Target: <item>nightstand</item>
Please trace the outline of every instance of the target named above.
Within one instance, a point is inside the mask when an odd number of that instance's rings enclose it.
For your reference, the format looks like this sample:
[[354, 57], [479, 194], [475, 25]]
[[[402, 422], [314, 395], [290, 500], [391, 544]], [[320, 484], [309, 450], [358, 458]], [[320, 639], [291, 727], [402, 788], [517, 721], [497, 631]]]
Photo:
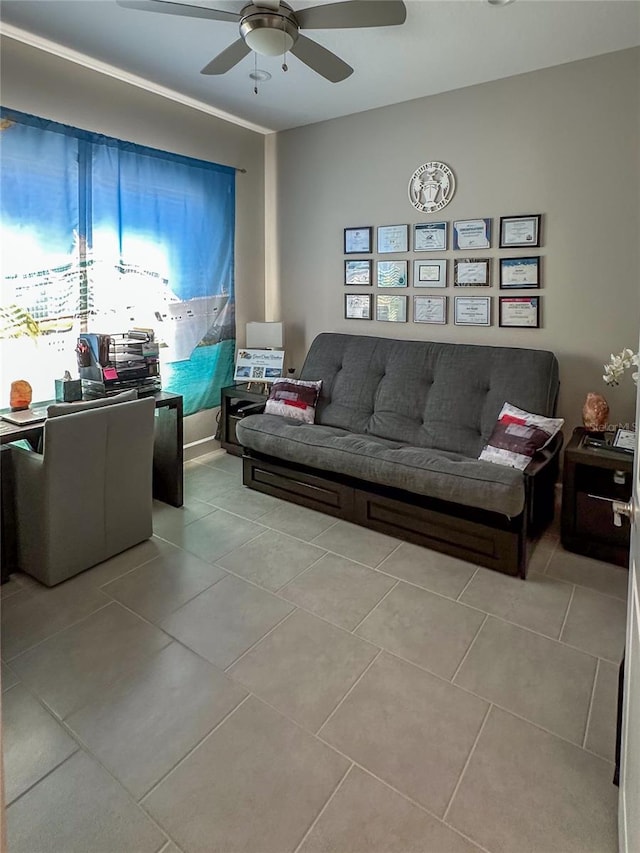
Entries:
[[622, 566], [628, 567], [629, 555], [630, 526], [628, 518], [620, 517], [621, 526], [614, 525], [613, 501], [629, 502], [632, 490], [633, 455], [610, 448], [589, 447], [584, 440], [590, 435], [584, 428], [576, 428], [565, 450], [564, 461], [561, 530], [561, 541], [565, 549]]
[[236, 426], [239, 420], [250, 414], [257, 414], [263, 411], [268, 395], [256, 390], [250, 390], [247, 382], [221, 388], [221, 432], [220, 441], [222, 448], [231, 454], [241, 456], [244, 450], [238, 441], [236, 434]]

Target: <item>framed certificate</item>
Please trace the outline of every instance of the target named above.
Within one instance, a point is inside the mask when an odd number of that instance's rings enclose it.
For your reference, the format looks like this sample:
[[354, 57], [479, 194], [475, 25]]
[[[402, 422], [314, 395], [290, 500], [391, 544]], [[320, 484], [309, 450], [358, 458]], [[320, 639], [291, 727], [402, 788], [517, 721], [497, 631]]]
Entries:
[[540, 288], [540, 256], [535, 257], [515, 258], [500, 258], [500, 289], [536, 289]]
[[540, 328], [540, 297], [537, 296], [533, 297], [499, 297], [499, 326], [513, 328]]
[[347, 293], [345, 296], [345, 319], [349, 319], [372, 320], [372, 294], [357, 294]]
[[377, 287], [408, 287], [408, 261], [377, 261]]
[[366, 226], [364, 227], [352, 227], [344, 229], [344, 254], [364, 254], [371, 253], [372, 249], [372, 226]]
[[372, 280], [371, 276], [372, 270], [372, 259], [366, 259], [362, 260], [344, 260], [344, 285], [372, 285]]
[[490, 248], [491, 238], [491, 218], [483, 219], [461, 220], [453, 222], [453, 250], [481, 249]]
[[413, 321], [416, 323], [439, 324], [446, 324], [447, 306], [447, 296], [438, 296], [416, 295], [414, 298], [414, 306]]
[[454, 286], [462, 287], [471, 286], [490, 286], [490, 258], [478, 259], [467, 258], [454, 261]]
[[378, 226], [377, 231], [377, 247], [378, 253], [391, 253], [404, 252], [408, 251], [408, 239], [409, 225], [391, 225], [389, 226]]
[[407, 322], [407, 296], [384, 294], [378, 294], [376, 297], [376, 318], [379, 321], [396, 322]]
[[414, 266], [413, 287], [444, 288], [447, 286], [447, 259], [430, 259], [428, 260], [414, 260]]
[[635, 447], [636, 435], [635, 431], [624, 429], [617, 429], [612, 444], [614, 448], [633, 454], [635, 451]]
[[500, 248], [521, 247], [540, 247], [541, 214], [533, 214], [527, 215], [503, 217], [500, 218]]
[[422, 223], [414, 225], [413, 248], [414, 252], [431, 251], [443, 251], [447, 249], [447, 221], [442, 222]]
[[491, 325], [491, 297], [457, 297], [454, 298], [454, 324], [459, 325], [487, 326]]

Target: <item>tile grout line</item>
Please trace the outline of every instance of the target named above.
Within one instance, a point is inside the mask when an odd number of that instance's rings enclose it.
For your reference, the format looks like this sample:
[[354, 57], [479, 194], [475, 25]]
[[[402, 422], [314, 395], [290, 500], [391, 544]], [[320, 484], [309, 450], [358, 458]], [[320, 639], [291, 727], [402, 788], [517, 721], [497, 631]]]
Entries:
[[5, 802], [3, 805], [5, 812], [13, 805], [19, 802], [24, 797], [29, 794], [32, 790], [54, 773], [79, 753], [83, 751], [79, 744], [77, 748], [54, 767], [49, 770], [29, 786], [21, 793], [10, 802]]
[[[348, 697], [353, 691], [383, 652], [383, 649], [379, 649], [379, 651], [365, 668], [359, 676], [353, 683], [342, 698], [316, 731], [312, 733], [315, 737], [319, 737], [323, 742], [328, 744], [326, 740], [320, 738], [319, 734], [323, 727], [326, 726]], [[354, 760], [350, 758], [349, 760]]]
[[576, 587], [573, 583], [570, 596], [564, 616], [563, 620], [558, 637], [558, 642], [563, 642], [562, 637], [568, 618], [570, 610], [574, 598]]
[[459, 663], [450, 679], [450, 683], [455, 684], [455, 679], [471, 651], [484, 626], [489, 618], [489, 615], [487, 614], [475, 634], [471, 642]]
[[[249, 691], [246, 696], [241, 699], [237, 705], [236, 705], [219, 720], [213, 728], [208, 732], [192, 747], [168, 770], [140, 797], [136, 801], [139, 806], [148, 814], [144, 802], [155, 790], [162, 783], [181, 765], [209, 738], [241, 707], [254, 695]], [[152, 821], [153, 817], [150, 814]]]
[[482, 722], [471, 749], [459, 776], [446, 808], [443, 814], [442, 819], [443, 823], [446, 823], [449, 812], [459, 789], [466, 771], [470, 763], [482, 733], [484, 729], [493, 705], [494, 704], [490, 703]]
[[586, 744], [588, 737], [590, 724], [596, 689], [600, 664], [600, 660], [596, 658], [596, 665], [590, 698], [585, 725], [584, 736], [582, 740], [582, 748], [586, 750]]
[[[403, 657], [396, 652], [390, 650], [385, 648], [381, 648], [381, 653], [383, 652], [400, 661], [419, 670], [423, 673], [435, 678], [447, 685], [463, 692], [493, 706], [498, 709], [530, 725], [579, 749], [582, 748], [580, 744], [546, 727], [540, 723], [526, 717], [516, 711], [487, 698], [458, 683], [454, 684], [441, 675], [415, 662]], [[611, 764], [611, 761], [596, 753], [589, 750], [585, 750], [604, 761]]]
[[[192, 595], [184, 601], [179, 604], [179, 606], [168, 612], [157, 617], [159, 621], [166, 619], [171, 616], [196, 598], [201, 594], [210, 590], [217, 584], [225, 578], [227, 573], [224, 569], [216, 564], [206, 564], [211, 568], [217, 568], [224, 572], [222, 576], [216, 579], [206, 587], [200, 590]], [[113, 601], [121, 605], [140, 618], [144, 620], [157, 629], [162, 630], [159, 626], [159, 622], [154, 622], [139, 612], [135, 610], [129, 605], [105, 591], [105, 594], [110, 596]]]
[[480, 566], [477, 566], [475, 570], [461, 591], [455, 599], [456, 602], [461, 603], [466, 603], [461, 601], [463, 595], [474, 579], [480, 570]]
[[295, 614], [298, 608], [293, 604], [293, 609], [283, 617], [264, 634], [253, 643], [229, 664], [223, 670], [224, 674], [228, 674], [230, 669], [242, 660], [247, 655], [252, 651]]
[[[288, 580], [272, 593], [277, 595], [291, 583], [300, 578], [312, 569], [329, 553], [325, 550], [323, 554], [313, 561], [311, 564], [300, 571], [294, 576]], [[312, 547], [321, 547], [316, 545], [315, 545]], [[261, 587], [262, 589], [266, 589], [265, 587]]]
[[[26, 654], [35, 650], [44, 643], [56, 637], [72, 627], [74, 627], [86, 619], [103, 610], [107, 607], [115, 603], [113, 599], [104, 593], [100, 593], [105, 595], [105, 603], [89, 613], [83, 616], [51, 634], [46, 637], [9, 658], [2, 658], [6, 665], [7, 664]], [[98, 591], [101, 592], [98, 588], [94, 588]]]
[[298, 852], [334, 798], [354, 766], [352, 761], [349, 766], [328, 798], [308, 828], [304, 833], [300, 841], [293, 850], [292, 853], [298, 853]]
[[350, 633], [354, 634], [367, 618], [372, 615], [375, 611], [382, 603], [397, 587], [400, 583], [399, 579], [393, 585], [380, 599], [365, 615], [351, 630]]
[[440, 824], [444, 825], [458, 835], [474, 844], [485, 853], [492, 853], [470, 837], [466, 835], [455, 827], [449, 824], [444, 824], [443, 818], [429, 808], [412, 797], [412, 796], [398, 788], [392, 783], [357, 761], [320, 735], [315, 735], [321, 743], [334, 751], [346, 760], [351, 762], [353, 766], [365, 774], [371, 777], [403, 799], [436, 821]]

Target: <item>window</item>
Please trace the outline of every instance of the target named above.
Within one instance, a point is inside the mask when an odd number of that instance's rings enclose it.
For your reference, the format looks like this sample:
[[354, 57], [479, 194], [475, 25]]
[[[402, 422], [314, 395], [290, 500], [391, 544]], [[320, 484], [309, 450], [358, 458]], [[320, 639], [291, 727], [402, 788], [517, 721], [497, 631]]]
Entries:
[[235, 346], [234, 277], [235, 177], [234, 169], [113, 139], [4, 109], [0, 126], [2, 229], [2, 312], [0, 354], [3, 363], [2, 396], [6, 395], [12, 379], [23, 378], [32, 383], [35, 400], [52, 398], [55, 380], [67, 370], [76, 375], [75, 346], [79, 332], [120, 333], [136, 326], [153, 328], [159, 341], [163, 387], [184, 396], [186, 414], [219, 405], [219, 389], [231, 381]]

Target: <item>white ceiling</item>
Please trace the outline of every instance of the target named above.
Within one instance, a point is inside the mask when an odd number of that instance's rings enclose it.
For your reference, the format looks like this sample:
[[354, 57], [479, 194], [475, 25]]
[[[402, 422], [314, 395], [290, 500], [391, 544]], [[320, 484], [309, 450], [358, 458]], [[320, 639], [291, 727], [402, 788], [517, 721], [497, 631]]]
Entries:
[[[331, 84], [290, 56], [288, 73], [282, 73], [280, 57], [258, 57], [258, 66], [274, 75], [255, 96], [249, 74], [254, 64], [253, 53], [222, 77], [201, 76], [200, 68], [238, 37], [237, 24], [134, 11], [118, 6], [114, 0], [2, 0], [0, 12], [6, 34], [39, 44], [41, 38], [83, 55], [164, 88], [268, 130], [285, 129], [631, 47], [640, 44], [640, 2], [636, 0], [519, 0], [502, 7], [491, 6], [484, 0], [407, 0], [407, 22], [399, 27], [346, 30], [318, 30], [306, 33], [355, 67], [354, 75], [341, 83]], [[191, 4], [236, 11], [245, 3], [210, 0], [188, 0]], [[293, 10], [320, 4], [303, 0], [289, 0]]]

